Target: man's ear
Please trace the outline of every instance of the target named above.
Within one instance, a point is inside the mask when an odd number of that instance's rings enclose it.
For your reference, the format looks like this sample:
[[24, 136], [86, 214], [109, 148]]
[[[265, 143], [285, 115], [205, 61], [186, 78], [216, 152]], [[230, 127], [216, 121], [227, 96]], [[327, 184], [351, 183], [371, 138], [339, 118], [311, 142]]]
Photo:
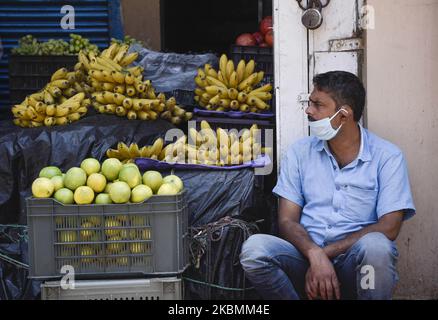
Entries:
[[347, 105], [345, 105], [341, 108], [340, 115], [341, 113], [341, 117], [340, 119], [342, 124], [344, 124], [351, 118], [353, 118], [353, 111], [351, 107]]

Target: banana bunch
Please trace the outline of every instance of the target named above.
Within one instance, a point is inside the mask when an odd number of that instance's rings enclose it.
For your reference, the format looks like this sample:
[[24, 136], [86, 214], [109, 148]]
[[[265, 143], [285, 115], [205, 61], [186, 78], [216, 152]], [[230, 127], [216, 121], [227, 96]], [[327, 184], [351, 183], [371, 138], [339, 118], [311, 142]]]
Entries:
[[145, 146], [140, 149], [137, 143], [132, 143], [128, 146], [122, 142], [117, 143], [117, 149], [108, 149], [106, 153], [108, 158], [116, 158], [125, 163], [132, 162], [136, 158], [142, 157], [145, 158], [157, 159], [160, 154], [162, 150], [164, 145], [164, 141], [162, 138], [158, 138], [153, 144], [152, 146]]
[[91, 103], [91, 99], [86, 99], [86, 95], [93, 90], [84, 81], [85, 76], [81, 69], [83, 65], [77, 64], [75, 67], [75, 71], [69, 72], [66, 68], [62, 68], [56, 71], [51, 77], [51, 81], [40, 91], [30, 95], [20, 104], [13, 106], [11, 110], [14, 116], [14, 124], [23, 127], [32, 127], [64, 125], [78, 120], [86, 114]]
[[191, 119], [193, 115], [177, 105], [174, 97], [167, 99], [163, 93], [157, 94], [150, 81], [143, 78], [143, 68], [139, 66], [128, 68], [126, 67], [138, 58], [138, 53], [126, 54], [129, 46], [124, 44], [112, 43], [110, 47], [106, 49], [97, 57], [91, 53], [87, 56], [83, 53], [79, 53], [79, 60], [85, 67], [88, 72], [88, 77], [91, 87], [95, 90], [92, 94], [92, 104], [97, 112], [109, 114], [113, 114], [133, 120], [137, 119], [142, 120], [155, 120], [160, 117], [169, 121], [176, 125]]
[[201, 129], [199, 132], [193, 128], [189, 129], [190, 142], [188, 136], [184, 136], [180, 138], [174, 143], [169, 144], [163, 148], [157, 159], [161, 161], [172, 163], [185, 163], [223, 166], [232, 165], [238, 165], [255, 159], [262, 154], [271, 153], [271, 149], [262, 147], [257, 138], [257, 132], [258, 128], [255, 124], [249, 129], [244, 129], [240, 134], [232, 131], [228, 132], [220, 128], [214, 131], [206, 121], [201, 121]]
[[202, 107], [208, 110], [223, 111], [236, 111], [258, 113], [268, 110], [271, 106], [267, 103], [273, 98], [271, 93], [272, 88], [272, 84], [260, 85], [264, 78], [264, 71], [255, 72], [255, 63], [253, 59], [247, 63], [242, 59], [235, 68], [233, 60], [229, 60], [224, 53], [220, 58], [219, 63], [219, 69], [217, 72], [211, 65], [206, 64], [203, 69], [199, 67], [195, 82], [197, 86], [195, 90], [195, 101]]
[[[170, 97], [166, 102], [166, 106], [167, 110], [162, 113], [161, 113], [160, 117], [163, 119], [170, 121], [172, 124], [177, 125], [181, 124], [182, 122], [186, 122], [190, 120], [193, 116], [193, 113], [185, 111], [185, 109], [177, 105], [176, 106], [176, 101], [174, 97]], [[174, 104], [174, 108], [169, 108], [168, 106]]]
[[154, 90], [150, 85], [148, 92], [145, 96], [138, 97], [134, 97], [120, 93], [116, 93], [109, 91], [97, 92], [91, 93], [92, 101], [92, 106], [100, 113], [113, 114], [133, 120], [137, 119], [142, 120], [155, 120], [160, 117], [169, 121], [176, 125], [180, 124], [183, 121], [187, 121], [191, 119], [193, 114], [176, 105], [176, 101], [174, 97], [167, 99], [163, 93], [156, 95]]
[[[109, 47], [104, 50], [98, 55], [94, 52], [89, 52], [87, 54], [81, 50], [78, 55], [79, 62], [83, 63], [89, 73], [91, 70], [100, 71], [106, 71], [110, 72], [115, 71], [121, 73], [125, 78], [128, 73], [134, 73], [134, 77], [142, 74], [142, 70], [134, 68], [126, 68], [139, 57], [137, 52], [127, 54], [130, 45], [124, 44], [112, 43]], [[102, 79], [107, 81], [112, 78], [112, 82], [121, 83], [115, 80], [121, 80], [120, 74], [116, 73], [112, 76], [107, 76]], [[96, 72], [96, 76], [98, 80], [101, 78]]]
[[87, 73], [87, 79], [89, 84], [93, 87], [95, 92], [107, 91], [116, 93], [125, 94], [131, 97], [145, 98], [150, 87], [150, 81], [144, 81], [142, 74], [144, 69], [140, 66], [128, 68], [126, 67], [137, 59], [138, 53], [133, 53], [127, 54], [129, 47], [128, 45], [121, 45], [114, 43], [109, 47], [102, 51], [101, 55], [97, 55], [93, 52], [89, 52], [87, 56], [82, 50], [78, 55], [79, 62], [84, 66]]

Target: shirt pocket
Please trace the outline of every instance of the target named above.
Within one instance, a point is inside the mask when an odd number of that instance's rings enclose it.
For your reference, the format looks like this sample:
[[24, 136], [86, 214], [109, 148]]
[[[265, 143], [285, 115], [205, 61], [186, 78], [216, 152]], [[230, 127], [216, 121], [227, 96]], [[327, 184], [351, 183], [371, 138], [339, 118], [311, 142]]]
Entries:
[[344, 210], [342, 210], [341, 214], [346, 217], [350, 220], [357, 222], [368, 222], [376, 220], [374, 219], [378, 193], [378, 190], [370, 189], [363, 188], [349, 185], [346, 189]]

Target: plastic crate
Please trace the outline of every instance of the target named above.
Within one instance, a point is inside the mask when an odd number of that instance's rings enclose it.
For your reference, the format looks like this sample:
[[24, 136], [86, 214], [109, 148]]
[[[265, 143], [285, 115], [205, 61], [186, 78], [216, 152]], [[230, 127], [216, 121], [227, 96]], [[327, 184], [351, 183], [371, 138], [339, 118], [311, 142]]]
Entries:
[[62, 289], [59, 281], [55, 282], [46, 282], [41, 285], [41, 299], [44, 300], [182, 300], [183, 295], [182, 290], [182, 280], [174, 277], [168, 278], [141, 279], [117, 280], [111, 280], [75, 281], [75, 285], [74, 289]]
[[30, 264], [29, 277], [40, 279], [58, 278], [62, 276], [61, 270], [62, 266], [73, 266], [76, 278], [85, 278], [122, 275], [157, 276], [168, 276], [182, 273], [188, 265], [187, 239], [188, 221], [188, 211], [184, 192], [174, 196], [153, 196], [145, 202], [139, 204], [81, 205], [64, 205], [53, 199], [42, 199], [30, 198], [26, 199], [27, 215], [29, 231], [29, 258]]
[[60, 68], [66, 67], [71, 70], [78, 61], [77, 55], [65, 56], [31, 56], [11, 55], [9, 62], [9, 76], [10, 98], [11, 104], [17, 104], [22, 102], [27, 95], [34, 93], [42, 89], [50, 80], [51, 75]]
[[242, 58], [247, 62], [252, 59], [255, 61], [256, 65], [255, 71], [264, 71], [266, 76], [273, 78], [274, 74], [274, 65], [273, 50], [272, 48], [253, 46], [242, 46], [232, 45], [231, 48], [230, 53], [233, 61], [236, 66]]

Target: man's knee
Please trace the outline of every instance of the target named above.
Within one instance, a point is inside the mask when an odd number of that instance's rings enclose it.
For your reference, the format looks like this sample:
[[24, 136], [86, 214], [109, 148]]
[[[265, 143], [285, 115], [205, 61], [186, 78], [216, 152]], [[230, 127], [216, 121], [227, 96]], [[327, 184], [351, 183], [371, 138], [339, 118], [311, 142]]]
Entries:
[[272, 242], [271, 236], [264, 234], [256, 234], [251, 236], [243, 243], [241, 252], [240, 257], [240, 261], [243, 268], [247, 271], [259, 267], [267, 257], [269, 253], [268, 247], [271, 240]]
[[354, 246], [358, 252], [358, 256], [370, 263], [377, 263], [382, 262], [382, 263], [390, 261], [398, 255], [397, 250], [393, 242], [386, 237], [383, 233], [377, 232], [372, 232], [374, 233], [369, 233], [360, 238]]

